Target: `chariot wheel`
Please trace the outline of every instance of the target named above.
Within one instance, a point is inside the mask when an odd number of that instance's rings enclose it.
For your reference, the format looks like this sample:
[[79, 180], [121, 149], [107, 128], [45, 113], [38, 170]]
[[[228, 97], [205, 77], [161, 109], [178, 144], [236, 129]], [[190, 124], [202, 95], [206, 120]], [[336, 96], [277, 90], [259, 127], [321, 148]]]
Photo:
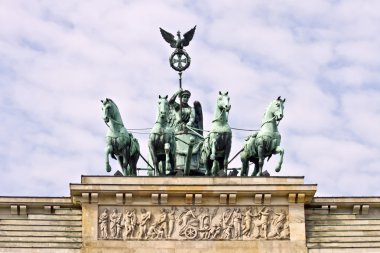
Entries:
[[195, 228], [191, 227], [188, 227], [185, 231], [185, 237], [188, 239], [195, 239], [197, 237], [198, 233], [198, 232]]

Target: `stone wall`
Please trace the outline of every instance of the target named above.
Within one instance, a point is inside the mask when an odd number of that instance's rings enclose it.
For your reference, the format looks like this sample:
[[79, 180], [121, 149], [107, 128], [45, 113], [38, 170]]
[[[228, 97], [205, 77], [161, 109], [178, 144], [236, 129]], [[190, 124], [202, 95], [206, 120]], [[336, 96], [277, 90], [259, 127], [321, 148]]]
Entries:
[[73, 206], [70, 198], [50, 198], [2, 197], [0, 199], [0, 252], [26, 252], [30, 253], [37, 252], [80, 253], [82, 237], [82, 214], [80, 206]]
[[342, 197], [338, 198], [314, 198], [312, 203], [306, 207], [306, 221], [307, 243], [310, 253], [345, 253], [376, 252], [380, 252], [380, 198], [372, 197]]

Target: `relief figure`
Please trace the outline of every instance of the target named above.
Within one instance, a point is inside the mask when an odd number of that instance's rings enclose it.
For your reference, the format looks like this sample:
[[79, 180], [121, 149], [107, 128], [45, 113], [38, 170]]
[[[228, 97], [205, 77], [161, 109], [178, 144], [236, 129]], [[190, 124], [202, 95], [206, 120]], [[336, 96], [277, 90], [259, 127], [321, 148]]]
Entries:
[[233, 222], [234, 232], [234, 238], [236, 239], [240, 239], [241, 237], [241, 227], [242, 215], [240, 209], [241, 208], [235, 208], [233, 212], [232, 218]]
[[156, 239], [158, 235], [157, 225], [154, 221], [149, 228], [148, 230], [146, 239]]
[[163, 208], [159, 211], [161, 211], [161, 213], [158, 221], [157, 224], [159, 227], [158, 229], [160, 233], [159, 234], [160, 238], [163, 238], [165, 235], [167, 238], [167, 214], [165, 209]]
[[244, 214], [244, 222], [242, 226], [243, 230], [242, 231], [242, 235], [247, 237], [251, 237], [250, 236], [252, 224], [252, 220], [254, 216], [250, 207], [248, 207], [247, 206], [246, 211]]
[[121, 226], [121, 213], [118, 213], [118, 211], [115, 207], [115, 209], [113, 209], [111, 214], [110, 217], [110, 236], [112, 239], [116, 239], [120, 238]]
[[283, 229], [287, 219], [285, 210], [281, 209], [279, 213], [274, 212], [275, 217], [273, 219], [271, 223], [270, 233], [269, 231], [268, 236], [270, 238], [280, 237], [281, 232]]
[[125, 210], [124, 218], [123, 219], [124, 231], [123, 238], [124, 240], [132, 238], [134, 231], [136, 223], [136, 218], [135, 209], [131, 210]]
[[108, 210], [109, 209], [105, 208], [102, 213], [99, 217], [100, 231], [100, 237], [103, 239], [108, 239], [108, 225], [109, 219]]
[[168, 216], [168, 233], [167, 238], [171, 238], [172, 235], [175, 227], [176, 218], [175, 214], [177, 210], [177, 208], [173, 208], [169, 211]]
[[223, 239], [230, 239], [233, 226], [230, 221], [233, 213], [230, 208], [226, 208], [222, 215], [222, 229], [223, 229], [221, 237]]
[[209, 235], [210, 233], [210, 238], [213, 239], [219, 238], [217, 237], [221, 234], [222, 228], [222, 224], [221, 226], [222, 220], [220, 220], [219, 223], [213, 225], [211, 229]]
[[148, 229], [148, 222], [150, 221], [151, 217], [151, 212], [147, 211], [145, 210], [147, 209], [141, 209], [141, 214], [140, 218], [141, 220], [139, 224], [139, 237], [140, 239], [144, 239], [147, 235]]
[[264, 206], [258, 214], [256, 209], [256, 214], [254, 214], [255, 217], [254, 222], [253, 237], [255, 238], [259, 238], [259, 237], [267, 239], [267, 233], [268, 221], [270, 213], [270, 212], [269, 208], [265, 207]]

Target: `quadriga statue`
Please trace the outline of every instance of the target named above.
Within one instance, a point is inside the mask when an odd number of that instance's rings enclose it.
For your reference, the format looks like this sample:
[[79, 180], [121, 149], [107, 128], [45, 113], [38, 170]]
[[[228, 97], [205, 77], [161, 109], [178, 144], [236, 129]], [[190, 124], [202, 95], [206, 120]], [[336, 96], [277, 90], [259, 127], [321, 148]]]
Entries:
[[281, 140], [281, 136], [278, 130], [278, 123], [282, 120], [285, 100], [279, 97], [270, 103], [264, 114], [260, 130], [254, 133], [246, 139], [241, 156], [242, 165], [241, 176], [247, 176], [249, 169], [249, 162], [253, 162], [255, 165], [252, 176], [263, 176], [262, 170], [265, 158], [269, 158], [274, 154], [280, 154], [280, 158], [276, 167], [275, 172], [280, 172], [283, 160], [284, 150], [280, 145]]
[[106, 171], [109, 172], [111, 171], [111, 167], [109, 161], [109, 154], [113, 159], [117, 159], [120, 165], [125, 176], [137, 176], [136, 168], [140, 153], [139, 142], [127, 130], [124, 126], [119, 110], [116, 104], [110, 99], [106, 98], [105, 100], [101, 100], [102, 106], [103, 115], [103, 119], [106, 124], [108, 128], [106, 136], [106, 146], [105, 150], [106, 162]]

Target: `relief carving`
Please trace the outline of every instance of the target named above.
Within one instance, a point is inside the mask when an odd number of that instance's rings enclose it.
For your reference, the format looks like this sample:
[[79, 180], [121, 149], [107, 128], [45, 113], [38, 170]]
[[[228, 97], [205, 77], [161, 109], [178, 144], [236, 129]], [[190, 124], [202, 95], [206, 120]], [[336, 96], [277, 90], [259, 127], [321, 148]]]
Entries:
[[147, 237], [148, 233], [148, 224], [151, 218], [151, 213], [145, 209], [141, 209], [141, 213], [139, 227], [139, 234], [138, 238], [141, 239], [143, 239]]
[[122, 214], [118, 212], [118, 211], [116, 208], [112, 210], [112, 214], [110, 216], [110, 236], [112, 239], [116, 239], [121, 238], [121, 233], [122, 223], [121, 225], [122, 219]]
[[[164, 208], [154, 207], [134, 208], [117, 206], [119, 207], [99, 207], [98, 232], [98, 239], [123, 240], [226, 240], [289, 239], [288, 213], [286, 209], [277, 207], [261, 206], [236, 207], [232, 208], [226, 207], [183, 207], [179, 206]], [[112, 210], [110, 215], [108, 210]]]
[[100, 231], [100, 238], [104, 239], [108, 239], [108, 231], [109, 219], [108, 210], [109, 209], [105, 208], [99, 217]]
[[123, 238], [124, 240], [132, 238], [135, 230], [136, 223], [137, 217], [136, 219], [135, 209], [130, 210], [126, 209], [125, 212], [125, 214], [123, 216], [123, 223], [124, 229]]
[[168, 237], [166, 238], [171, 238], [172, 235], [174, 230], [176, 219], [176, 212], [178, 209], [176, 207], [172, 207], [168, 214]]

